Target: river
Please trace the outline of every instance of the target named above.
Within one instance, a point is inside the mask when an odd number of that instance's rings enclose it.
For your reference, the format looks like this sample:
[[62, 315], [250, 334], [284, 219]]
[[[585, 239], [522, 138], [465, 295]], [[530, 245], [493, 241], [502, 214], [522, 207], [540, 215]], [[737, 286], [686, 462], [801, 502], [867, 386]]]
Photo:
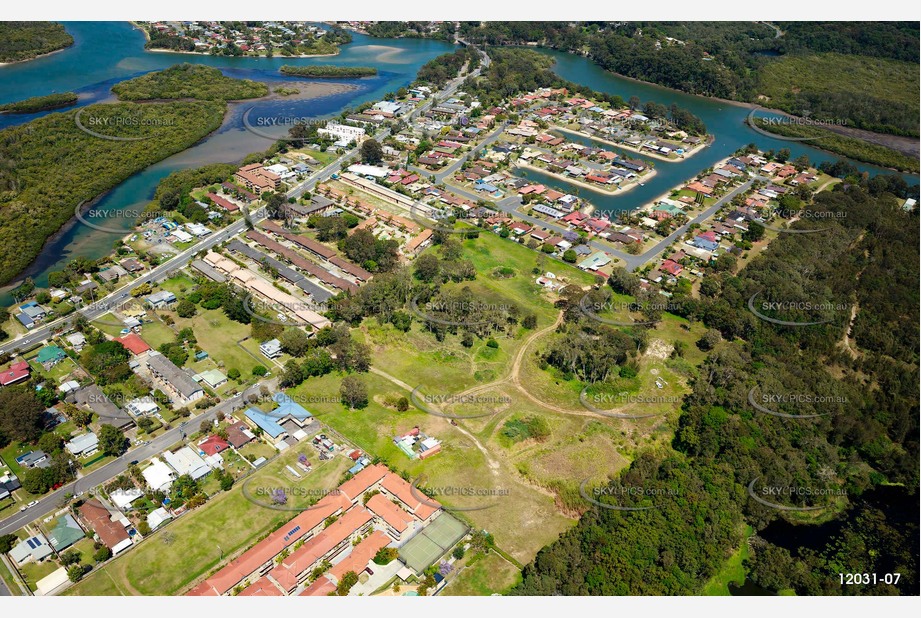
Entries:
[[[237, 162], [249, 153], [267, 148], [271, 141], [243, 128], [242, 114], [251, 107], [250, 119], [274, 116], [320, 118], [336, 115], [344, 108], [372, 100], [411, 82], [422, 63], [453, 49], [451, 43], [419, 39], [378, 39], [354, 33], [352, 43], [342, 46], [340, 55], [320, 58], [232, 58], [145, 51], [143, 34], [126, 22], [77, 22], [64, 24], [76, 41], [71, 48], [36, 60], [0, 67], [0, 103], [56, 92], [75, 91], [79, 96], [79, 106], [112, 99], [110, 88], [114, 83], [185, 61], [217, 67], [230, 76], [271, 82], [306, 81], [279, 75], [278, 68], [284, 64], [327, 64], [378, 67], [379, 75], [369, 78], [310, 81], [349, 85], [351, 90], [318, 98], [269, 100], [234, 104], [221, 128], [198, 144], [131, 177], [100, 199], [93, 209], [100, 212], [133, 210], [149, 202], [159, 181], [173, 171], [215, 162]], [[750, 129], [743, 121], [750, 109], [733, 103], [691, 95], [621, 77], [604, 71], [582, 56], [543, 50], [557, 61], [553, 70], [570, 81], [629, 99], [633, 95], [667, 105], [675, 103], [701, 117], [715, 138], [713, 144], [684, 162], [674, 163], [655, 161], [657, 174], [647, 182], [621, 195], [586, 195], [598, 209], [615, 212], [640, 207], [752, 141], [764, 149], [790, 148], [793, 157], [806, 153], [814, 163], [839, 158], [801, 144], [768, 138]], [[79, 255], [97, 259], [108, 254], [117, 236], [73, 222], [46, 245], [42, 253], [20, 277], [31, 276], [39, 286], [47, 285], [47, 274]], [[520, 170], [521, 175], [571, 192], [566, 183], [536, 171]], [[29, 121], [41, 114], [18, 116], [0, 115], [0, 128]], [[105, 217], [106, 227], [118, 220], [127, 232], [132, 222], [127, 217]], [[856, 165], [872, 174], [893, 172], [862, 164]], [[9, 304], [8, 287], [0, 297], [0, 303]], [[918, 176], [903, 175], [910, 184], [918, 183]]]

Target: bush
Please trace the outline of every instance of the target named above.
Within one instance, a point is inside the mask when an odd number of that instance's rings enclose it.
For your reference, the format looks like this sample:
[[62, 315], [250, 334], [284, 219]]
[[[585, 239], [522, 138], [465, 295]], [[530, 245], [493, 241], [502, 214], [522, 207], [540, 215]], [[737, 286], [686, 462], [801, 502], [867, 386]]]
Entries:
[[268, 369], [262, 365], [258, 365], [253, 368], [252, 373], [255, 376], [261, 377], [267, 375]]
[[111, 550], [107, 546], [103, 546], [94, 553], [94, 558], [95, 562], [100, 563], [105, 561], [111, 558], [112, 554]]
[[498, 349], [499, 348], [499, 344], [498, 343], [495, 339], [491, 338], [486, 343], [487, 347], [494, 349]]

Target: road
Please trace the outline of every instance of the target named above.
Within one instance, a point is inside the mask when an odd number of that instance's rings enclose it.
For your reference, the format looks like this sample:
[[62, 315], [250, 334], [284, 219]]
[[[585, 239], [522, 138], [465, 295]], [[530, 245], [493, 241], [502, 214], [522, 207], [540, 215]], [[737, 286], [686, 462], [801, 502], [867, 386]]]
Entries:
[[78, 495], [94, 488], [125, 472], [133, 460], [142, 461], [158, 454], [183, 439], [183, 434], [197, 432], [202, 421], [212, 421], [219, 411], [227, 415], [245, 405], [245, 398], [251, 394], [258, 394], [261, 383], [257, 383], [236, 396], [230, 398], [164, 433], [148, 443], [130, 450], [117, 459], [62, 487], [39, 500], [37, 505], [15, 514], [0, 522], [0, 535], [11, 533], [37, 519], [45, 517], [61, 508], [62, 498], [68, 494]]

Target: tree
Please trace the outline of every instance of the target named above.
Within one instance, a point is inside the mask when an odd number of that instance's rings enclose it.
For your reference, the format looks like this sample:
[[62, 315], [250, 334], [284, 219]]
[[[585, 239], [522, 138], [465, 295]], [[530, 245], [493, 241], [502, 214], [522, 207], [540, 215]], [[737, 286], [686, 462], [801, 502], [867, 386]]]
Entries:
[[65, 415], [69, 417], [78, 427], [85, 428], [93, 421], [93, 412], [89, 409], [80, 407], [72, 404], [65, 404]]
[[67, 572], [68, 577], [70, 581], [75, 583], [81, 580], [85, 572], [84, 566], [79, 564], [75, 564], [68, 567]]
[[421, 280], [428, 283], [433, 281], [438, 275], [440, 271], [439, 260], [434, 254], [428, 253], [424, 253], [415, 260], [414, 269], [414, 274]]
[[409, 409], [409, 401], [404, 395], [397, 400], [396, 407], [397, 411], [404, 412]]
[[228, 378], [233, 380], [237, 380], [241, 377], [241, 373], [239, 369], [235, 368], [230, 368], [227, 373]]
[[279, 336], [279, 341], [284, 352], [294, 357], [299, 358], [304, 357], [311, 347], [311, 343], [309, 337], [303, 330], [296, 328], [289, 328]]
[[258, 365], [252, 368], [252, 375], [260, 377], [265, 376], [268, 372], [267, 368], [261, 365]]
[[129, 444], [129, 440], [119, 428], [109, 424], [102, 424], [98, 432], [99, 447], [105, 455], [114, 456], [120, 456], [126, 451]]
[[564, 262], [571, 263], [575, 263], [577, 260], [577, 253], [573, 249], [569, 249], [564, 252], [563, 257]]
[[60, 451], [63, 447], [64, 443], [64, 438], [58, 434], [51, 432], [46, 432], [41, 435], [37, 444], [38, 448], [48, 454], [53, 454]]
[[527, 314], [522, 321], [522, 326], [527, 329], [534, 329], [537, 324], [537, 319], [535, 314]]
[[[103, 546], [96, 550], [93, 556], [96, 563], [100, 563], [105, 561], [111, 558], [112, 554], [111, 550], [107, 546]], [[146, 524], [146, 521], [142, 522]]]
[[340, 387], [340, 395], [344, 404], [345, 404], [351, 409], [362, 409], [368, 405], [368, 395], [367, 390], [363, 382], [357, 376], [346, 376], [343, 380]]
[[146, 519], [142, 519], [137, 527], [139, 533], [143, 536], [145, 536], [151, 532], [150, 525]]
[[376, 140], [371, 138], [365, 140], [360, 147], [360, 154], [362, 162], [366, 164], [373, 165], [379, 164], [383, 159], [383, 150], [381, 144]]
[[0, 431], [9, 438], [25, 442], [31, 442], [38, 438], [41, 432], [41, 417], [45, 407], [36, 395], [34, 388], [26, 384], [5, 386], [0, 391]]
[[704, 351], [712, 350], [721, 340], [722, 338], [719, 330], [713, 329], [709, 329], [697, 343], [698, 348]]
[[347, 571], [342, 577], [337, 586], [336, 592], [338, 596], [347, 596], [349, 591], [358, 581], [358, 575], [353, 571]]
[[12, 534], [8, 534], [0, 536], [0, 553], [8, 553], [12, 548], [14, 544], [18, 541], [18, 537]]
[[187, 299], [183, 299], [178, 303], [176, 308], [176, 312], [179, 317], [186, 318], [190, 318], [194, 316], [197, 309], [195, 305]]

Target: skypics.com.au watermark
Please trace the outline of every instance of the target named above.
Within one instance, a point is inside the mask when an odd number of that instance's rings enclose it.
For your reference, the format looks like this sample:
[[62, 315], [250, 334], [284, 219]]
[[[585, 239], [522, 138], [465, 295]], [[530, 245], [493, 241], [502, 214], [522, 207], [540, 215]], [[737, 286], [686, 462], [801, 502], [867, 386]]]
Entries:
[[757, 387], [752, 387], [748, 395], [749, 404], [759, 412], [783, 418], [796, 419], [804, 419], [817, 418], [834, 414], [834, 410], [823, 412], [816, 411], [803, 414], [794, 414], [777, 411], [780, 407], [797, 409], [802, 406], [812, 410], [818, 410], [824, 407], [830, 407], [848, 403], [848, 397], [837, 395], [820, 395], [813, 393], [792, 392], [774, 393], [763, 393], [759, 396], [756, 396]]
[[658, 299], [643, 302], [606, 300], [607, 301], [591, 301], [590, 294], [586, 294], [580, 300], [578, 305], [581, 312], [588, 318], [601, 323], [616, 326], [639, 326], [654, 325], [656, 321], [632, 321], [618, 320], [602, 316], [601, 313], [610, 312], [614, 313], [643, 311], [666, 312], [674, 313], [680, 310], [678, 306], [669, 302]]
[[101, 113], [102, 110], [95, 108], [81, 108], [74, 114], [74, 121], [78, 129], [96, 138], [112, 141], [127, 142], [134, 142], [150, 139], [154, 135], [124, 136], [113, 135], [112, 132], [127, 129], [131, 130], [144, 129], [149, 133], [158, 129], [171, 128], [178, 126], [174, 118], [168, 118], [146, 117], [138, 113], [121, 113], [109, 114]]
[[664, 395], [646, 395], [623, 392], [615, 394], [600, 393], [596, 394], [589, 394], [590, 385], [586, 385], [580, 393], [579, 399], [583, 407], [597, 414], [611, 418], [633, 420], [665, 415], [665, 411], [634, 413], [619, 411], [627, 406], [646, 405], [675, 404], [681, 402], [681, 397]]
[[[788, 209], [778, 208], [773, 211], [773, 214], [783, 219], [789, 220], [791, 219], [812, 222], [816, 222], [837, 221], [846, 218], [847, 212], [827, 211], [816, 211], [804, 209], [792, 210]], [[765, 229], [780, 233], [809, 234], [825, 232], [829, 230], [829, 227], [824, 227], [809, 229], [792, 229], [788, 227], [780, 227], [776, 225], [769, 225], [765, 223], [758, 223]]]
[[[419, 476], [410, 483], [410, 491], [416, 499], [432, 508], [441, 508], [450, 512], [465, 512], [489, 509], [499, 505], [499, 498], [507, 498], [511, 492], [506, 488], [463, 485], [422, 486], [425, 476]], [[451, 506], [443, 504], [439, 499], [446, 499], [450, 501], [458, 498], [465, 502], [464, 506], [455, 505]], [[473, 499], [471, 505], [469, 499]]]
[[[241, 486], [241, 492], [245, 498], [254, 504], [269, 509], [281, 511], [306, 511], [319, 507], [319, 501], [329, 495], [339, 495], [341, 491], [337, 488], [329, 489], [300, 487], [296, 486], [268, 486], [260, 485], [254, 486], [254, 480], [252, 476]], [[301, 503], [305, 500], [313, 503], [303, 507], [295, 503]]]
[[823, 128], [843, 126], [847, 126], [847, 121], [843, 119], [814, 119], [805, 115], [801, 117], [791, 116], [780, 116], [756, 117], [756, 113], [763, 108], [756, 106], [750, 112], [745, 120], [748, 126], [758, 133], [770, 138], [783, 141], [806, 142], [820, 140], [823, 136], [802, 137], [786, 136], [766, 130], [758, 125], [763, 124], [776, 127], [810, 127]]
[[[580, 495], [584, 500], [601, 508], [619, 511], [645, 511], [660, 508], [662, 500], [674, 499], [682, 495], [676, 489], [659, 487], [648, 487], [632, 485], [612, 484], [596, 487], [589, 489], [588, 485], [592, 480], [587, 478], [580, 483], [579, 490]], [[604, 498], [616, 502], [652, 502], [652, 504], [637, 506], [621, 504], [613, 504], [609, 501], [602, 501]]]
[[795, 500], [808, 501], [812, 499], [819, 498], [829, 502], [834, 498], [847, 497], [847, 489], [840, 487], [819, 487], [800, 485], [769, 485], [759, 483], [760, 477], [753, 480], [748, 486], [749, 496], [761, 505], [777, 510], [786, 511], [815, 511], [829, 508], [830, 504], [810, 505], [797, 505], [785, 504], [782, 502]]
[[[477, 315], [486, 312], [492, 313], [499, 312], [505, 313], [513, 309], [512, 305], [497, 303], [487, 303], [479, 301], [470, 301], [434, 300], [426, 302], [421, 308], [419, 304], [419, 295], [411, 300], [409, 307], [411, 312], [422, 320], [432, 322], [446, 326], [464, 326], [473, 327], [490, 323], [490, 319], [464, 319], [454, 316], [465, 315]], [[446, 317], [439, 316], [438, 313], [446, 313]]]
[[242, 116], [242, 123], [245, 129], [257, 136], [275, 141], [296, 142], [304, 141], [302, 137], [293, 137], [289, 134], [291, 129], [300, 126], [316, 126], [322, 128], [327, 124], [327, 120], [317, 118], [294, 115], [280, 115], [268, 117], [259, 116], [253, 119], [252, 113], [255, 108], [249, 107]]
[[[170, 216], [175, 213], [142, 210], [134, 208], [111, 210], [93, 208], [83, 209], [84, 202], [80, 202], [75, 208], [74, 214], [77, 220], [82, 224], [99, 231], [124, 236], [128, 234], [145, 220], [150, 220], [163, 216]], [[106, 225], [107, 222], [117, 222], [128, 222], [122, 227], [118, 227]]]
[[776, 301], [764, 300], [756, 304], [756, 299], [762, 292], [755, 292], [750, 298], [747, 304], [750, 311], [758, 318], [764, 321], [779, 325], [799, 327], [817, 325], [832, 322], [832, 317], [820, 320], [802, 321], [783, 320], [761, 313], [765, 311], [780, 312], [788, 311], [811, 312], [847, 312], [850, 308], [847, 304], [825, 301], [819, 302], [795, 300], [786, 300]]
[[433, 406], [433, 404], [441, 406], [460, 405], [506, 404], [511, 402], [510, 398], [502, 396], [484, 396], [473, 394], [431, 394], [425, 395], [421, 394], [422, 385], [418, 385], [410, 392], [410, 402], [419, 409], [433, 416], [455, 420], [461, 420], [479, 418], [495, 415], [496, 411], [492, 410], [473, 414], [461, 415], [443, 412]]

